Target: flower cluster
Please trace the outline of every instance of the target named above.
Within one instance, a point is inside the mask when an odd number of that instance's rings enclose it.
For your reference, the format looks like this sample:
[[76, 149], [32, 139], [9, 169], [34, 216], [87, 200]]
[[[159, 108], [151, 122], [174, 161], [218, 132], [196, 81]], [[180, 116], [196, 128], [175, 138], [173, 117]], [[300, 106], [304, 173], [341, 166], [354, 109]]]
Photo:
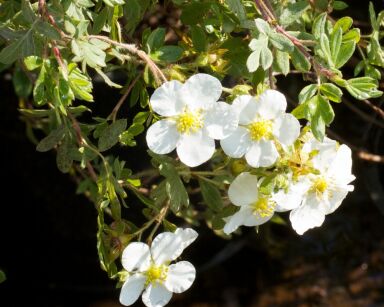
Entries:
[[229, 235], [240, 226], [256, 226], [265, 223], [277, 212], [290, 211], [290, 219], [293, 228], [298, 234], [302, 234], [309, 229], [323, 224], [326, 215], [335, 211], [349, 192], [353, 190], [351, 183], [354, 179], [351, 170], [352, 161], [350, 148], [327, 138], [321, 142], [315, 139], [305, 126], [301, 131], [299, 122], [292, 114], [286, 113], [287, 102], [284, 95], [275, 90], [266, 90], [256, 98], [249, 95], [240, 95], [230, 104], [219, 101], [222, 91], [221, 83], [214, 77], [204, 74], [197, 74], [188, 79], [184, 84], [177, 81], [167, 82], [155, 91], [150, 100], [152, 110], [163, 117], [149, 128], [147, 134], [147, 144], [152, 151], [159, 154], [169, 153], [175, 149], [181, 161], [188, 166], [195, 167], [209, 160], [215, 151], [215, 140], [219, 140], [223, 151], [228, 157], [236, 159], [245, 159], [248, 165], [241, 174], [234, 179], [228, 190], [229, 200], [240, 209], [234, 215], [227, 217], [223, 231]]
[[181, 261], [174, 264], [169, 264], [180, 256], [184, 249], [190, 245], [197, 237], [197, 233], [193, 230], [188, 228], [184, 229], [178, 228], [174, 233], [168, 232], [164, 232], [156, 236], [150, 247], [146, 244], [141, 242], [134, 242], [129, 244], [124, 250], [122, 256], [122, 264], [128, 275], [122, 287], [120, 295], [120, 303], [126, 306], [133, 305], [142, 293], [142, 301], [148, 307], [161, 307], [166, 305], [170, 300], [173, 293], [181, 293], [187, 290], [192, 284], [195, 278], [196, 271], [193, 265], [186, 261]]

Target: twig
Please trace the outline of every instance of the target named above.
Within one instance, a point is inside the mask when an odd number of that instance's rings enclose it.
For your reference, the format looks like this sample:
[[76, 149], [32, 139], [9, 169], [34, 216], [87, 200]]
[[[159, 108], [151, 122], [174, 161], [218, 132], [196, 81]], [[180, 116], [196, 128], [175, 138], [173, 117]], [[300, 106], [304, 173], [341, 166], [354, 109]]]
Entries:
[[131, 53], [136, 55], [140, 58], [145, 62], [146, 62], [148, 66], [155, 78], [157, 83], [160, 84], [167, 81], [167, 79], [163, 73], [160, 69], [144, 51], [139, 49], [134, 45], [136, 44], [131, 44], [121, 43], [113, 40], [107, 37], [99, 35], [90, 35], [89, 34], [88, 39], [97, 39], [102, 40], [112, 45], [114, 45], [124, 49]]
[[384, 111], [380, 108], [371, 103], [369, 100], [360, 100], [373, 110], [382, 118], [384, 119]]
[[348, 99], [343, 98], [343, 103], [351, 110], [357, 114], [362, 118], [367, 121], [372, 123], [378, 126], [379, 127], [384, 129], [384, 122], [382, 122], [372, 117], [364, 112], [358, 108], [352, 103], [347, 100]]
[[122, 96], [114, 108], [111, 113], [108, 117], [108, 119], [112, 119], [114, 123], [115, 122], [117, 114], [120, 108], [135, 85], [142, 75], [142, 73], [140, 73], [131, 83]]

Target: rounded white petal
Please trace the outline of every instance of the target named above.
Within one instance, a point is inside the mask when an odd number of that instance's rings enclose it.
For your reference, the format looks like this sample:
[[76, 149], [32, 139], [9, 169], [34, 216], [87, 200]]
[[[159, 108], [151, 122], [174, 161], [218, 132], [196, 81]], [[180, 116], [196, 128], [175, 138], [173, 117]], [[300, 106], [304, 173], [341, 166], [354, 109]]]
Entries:
[[286, 111], [287, 103], [285, 96], [281, 93], [275, 90], [267, 90], [262, 93], [259, 97], [257, 104], [258, 108], [258, 114], [264, 119], [272, 119], [276, 118], [280, 114]]
[[196, 275], [196, 271], [194, 267], [190, 262], [185, 261], [181, 261], [168, 267], [167, 277], [163, 285], [170, 291], [174, 293], [181, 293], [185, 291], [190, 288], [194, 281]]
[[200, 165], [209, 160], [212, 156], [215, 150], [215, 144], [214, 140], [209, 137], [201, 130], [197, 132], [190, 134], [183, 134], [177, 146], [177, 153], [181, 161], [188, 166], [193, 167]]
[[329, 206], [327, 211], [326, 214], [330, 214], [334, 212], [341, 204], [342, 202], [350, 191], [354, 189], [352, 185], [348, 185], [346, 186], [342, 186], [344, 187], [339, 186], [335, 189], [330, 190], [328, 201], [329, 201]]
[[184, 249], [187, 247], [197, 239], [198, 233], [194, 230], [190, 228], [184, 228], [186, 229], [179, 228], [178, 227], [174, 233], [174, 234], [179, 237], [182, 243], [183, 249]]
[[168, 120], [160, 120], [150, 126], [147, 132], [146, 137], [147, 144], [150, 150], [158, 154], [165, 154], [169, 153], [175, 149], [180, 136], [179, 132], [177, 130], [175, 122]]
[[243, 95], [239, 96], [234, 100], [232, 104], [232, 108], [238, 113], [239, 118], [239, 122], [240, 124], [245, 125], [249, 124], [254, 121], [257, 114], [257, 112], [258, 108], [256, 99], [252, 96], [248, 95]]
[[220, 141], [220, 144], [222, 148], [226, 155], [233, 158], [239, 158], [243, 156], [249, 149], [252, 144], [252, 141], [250, 137], [249, 132], [246, 128], [242, 127], [237, 127], [237, 129], [230, 135], [226, 138]]
[[144, 289], [146, 280], [146, 276], [139, 274], [135, 274], [133, 275], [128, 277], [128, 278], [124, 283], [121, 289], [120, 295], [119, 299], [121, 304], [125, 306], [129, 306], [136, 302], [136, 301], [139, 297]]
[[207, 108], [216, 102], [220, 98], [222, 91], [222, 86], [219, 80], [216, 78], [207, 74], [196, 74], [189, 78], [184, 84], [181, 92], [185, 103], [191, 109], [203, 109]]
[[181, 98], [180, 92], [183, 86], [183, 84], [178, 81], [174, 80], [172, 81], [166, 82], [161, 86], [155, 90], [151, 97], [149, 102], [153, 110], [157, 113], [162, 116], [173, 116], [178, 114], [182, 112], [184, 108], [185, 104]]
[[331, 163], [335, 158], [337, 153], [337, 142], [328, 138], [324, 138], [323, 142], [320, 142], [313, 137], [312, 139], [307, 142], [303, 146], [302, 151], [307, 153], [316, 152], [318, 153], [312, 158], [312, 162], [314, 167], [324, 173], [329, 167]]
[[172, 292], [171, 292], [164, 287], [165, 286], [160, 283], [155, 283], [149, 285], [144, 292], [142, 296], [142, 300], [146, 307], [162, 307], [164, 306], [171, 300], [172, 296]]
[[254, 142], [248, 151], [245, 156], [247, 163], [251, 166], [256, 168], [261, 167], [268, 167], [274, 164], [279, 156], [278, 152], [273, 141], [267, 140], [267, 141], [261, 139], [258, 143]]
[[176, 258], [180, 256], [184, 248], [182, 242], [181, 237], [173, 233], [169, 232], [163, 232], [156, 236], [153, 241], [151, 247], [151, 252], [152, 258], [156, 265], [161, 265], [169, 261], [175, 260]]
[[274, 120], [273, 135], [278, 139], [281, 144], [285, 146], [291, 146], [298, 137], [300, 133], [300, 124], [298, 120], [291, 114], [284, 114], [279, 116]]
[[204, 122], [204, 128], [207, 130], [208, 134], [211, 138], [220, 140], [228, 136], [235, 131], [238, 125], [238, 116], [231, 106], [224, 102], [218, 102], [213, 105], [207, 112]]
[[140, 271], [140, 272], [144, 271], [149, 268], [151, 259], [149, 246], [147, 244], [140, 242], [134, 242], [127, 245], [122, 254], [122, 264], [124, 268], [129, 272], [136, 270]]
[[248, 207], [243, 207], [237, 212], [231, 216], [226, 218], [226, 223], [223, 229], [224, 233], [229, 234], [237, 230], [238, 227], [244, 224], [245, 219], [252, 213], [251, 209]]
[[352, 153], [349, 147], [345, 145], [342, 145], [338, 148], [336, 156], [329, 167], [328, 174], [333, 179], [339, 184], [348, 184], [356, 178], [351, 174], [352, 168]]
[[239, 175], [234, 180], [229, 187], [228, 194], [229, 198], [234, 205], [239, 206], [246, 206], [251, 204], [258, 199], [258, 177], [247, 172], [244, 172]]
[[254, 213], [252, 212], [249, 214], [248, 214], [244, 221], [243, 225], [249, 227], [259, 226], [260, 225], [265, 223], [272, 218], [273, 214], [273, 212], [271, 215], [262, 217], [256, 214], [252, 214]]
[[319, 203], [317, 202], [315, 197], [306, 198], [301, 206], [295, 209], [290, 212], [290, 220], [293, 228], [300, 236], [309, 229], [316, 227], [318, 227], [322, 225], [325, 219], [325, 215], [323, 210], [319, 210]]
[[311, 184], [309, 180], [304, 179], [296, 183], [290, 185], [286, 193], [284, 189], [280, 189], [277, 193], [272, 193], [272, 199], [276, 202], [276, 206], [275, 211], [279, 212], [283, 212], [294, 209], [300, 206], [305, 195], [310, 188]]

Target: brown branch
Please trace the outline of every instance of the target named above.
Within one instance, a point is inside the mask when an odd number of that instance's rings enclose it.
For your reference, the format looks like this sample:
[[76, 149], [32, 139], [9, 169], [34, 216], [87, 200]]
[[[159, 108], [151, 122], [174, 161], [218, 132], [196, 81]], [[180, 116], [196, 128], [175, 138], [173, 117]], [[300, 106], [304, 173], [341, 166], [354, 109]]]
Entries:
[[369, 107], [377, 114], [382, 118], [384, 119], [384, 110], [383, 110], [380, 108], [371, 103], [369, 100], [360, 100], [364, 103]]
[[140, 58], [145, 62], [147, 63], [148, 67], [151, 71], [157, 83], [160, 84], [168, 81], [167, 79], [161, 70], [153, 61], [144, 51], [137, 48], [135, 44], [131, 44], [121, 43], [113, 40], [107, 37], [99, 35], [90, 35], [89, 34], [88, 39], [92, 39], [92, 38], [101, 40], [106, 42], [112, 45], [122, 48], [126, 50], [130, 53], [137, 55]]
[[142, 74], [141, 72], [131, 83], [122, 96], [114, 108], [111, 113], [108, 117], [108, 119], [112, 119], [114, 123], [115, 119], [116, 121], [116, 116], [119, 110], [129, 94], [130, 93], [137, 82], [140, 78], [141, 78]]
[[361, 110], [352, 103], [347, 100], [348, 99], [343, 98], [343, 102], [347, 107], [358, 115], [365, 120], [369, 122], [378, 126], [379, 127], [384, 129], [384, 122], [378, 120], [372, 117]]

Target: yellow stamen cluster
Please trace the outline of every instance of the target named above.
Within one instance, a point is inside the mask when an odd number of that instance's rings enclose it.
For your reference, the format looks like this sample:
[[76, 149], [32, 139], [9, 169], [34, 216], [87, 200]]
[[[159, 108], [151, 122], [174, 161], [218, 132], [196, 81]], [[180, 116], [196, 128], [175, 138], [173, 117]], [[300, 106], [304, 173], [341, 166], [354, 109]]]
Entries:
[[276, 203], [266, 197], [260, 197], [252, 206], [254, 214], [259, 216], [260, 217], [267, 217], [273, 215], [276, 205]]
[[167, 276], [168, 268], [168, 267], [164, 265], [156, 266], [153, 262], [148, 270], [147, 270], [145, 274], [146, 276], [146, 285], [148, 285], [155, 282], [160, 282], [160, 283], [164, 282]]
[[194, 112], [189, 112], [187, 111], [178, 116], [176, 120], [176, 124], [177, 130], [181, 133], [185, 133], [187, 134], [196, 132], [203, 127], [202, 115], [200, 111]]
[[328, 184], [326, 180], [322, 177], [319, 177], [313, 182], [312, 189], [316, 194], [320, 195], [324, 193], [327, 189], [328, 188]]
[[256, 121], [248, 125], [248, 127], [250, 134], [252, 140], [257, 141], [261, 140], [262, 138], [267, 139], [269, 139], [272, 135], [272, 121], [268, 120], [263, 120], [259, 121]]

